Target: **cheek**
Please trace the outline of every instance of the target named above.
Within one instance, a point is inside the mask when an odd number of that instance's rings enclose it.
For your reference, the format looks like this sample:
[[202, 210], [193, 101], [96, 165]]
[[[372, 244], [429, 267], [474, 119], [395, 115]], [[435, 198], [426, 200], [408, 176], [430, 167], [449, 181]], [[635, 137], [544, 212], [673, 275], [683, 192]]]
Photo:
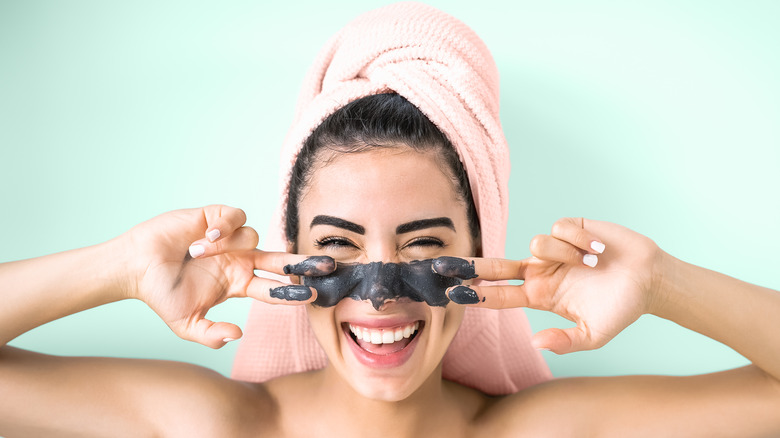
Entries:
[[449, 303], [446, 308], [432, 308], [432, 321], [439, 321], [439, 327], [437, 331], [437, 339], [434, 340], [436, 345], [441, 349], [446, 351], [458, 330], [461, 324], [465, 314], [466, 307], [452, 303]]
[[317, 339], [322, 347], [327, 351], [332, 349], [339, 343], [339, 335], [338, 331], [340, 329], [335, 322], [335, 312], [334, 308], [324, 308], [311, 305], [307, 305], [306, 309], [310, 325]]
[[456, 331], [462, 322], [466, 310], [465, 306], [454, 304], [456, 303], [450, 303], [445, 310], [447, 324], [452, 330]]

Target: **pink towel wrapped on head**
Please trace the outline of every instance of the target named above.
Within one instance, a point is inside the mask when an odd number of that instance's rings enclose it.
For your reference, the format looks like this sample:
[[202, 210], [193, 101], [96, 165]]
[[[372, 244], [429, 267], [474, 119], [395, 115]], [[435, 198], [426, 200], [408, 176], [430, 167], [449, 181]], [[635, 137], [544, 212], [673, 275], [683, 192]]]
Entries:
[[[397, 3], [366, 13], [354, 20], [329, 40], [316, 59], [304, 82], [294, 121], [283, 146], [281, 181], [283, 191], [268, 237], [266, 250], [285, 250], [284, 212], [291, 169], [303, 142], [325, 118], [351, 101], [370, 95], [386, 92], [397, 92], [418, 107], [448, 138], [456, 149], [468, 175], [480, 221], [482, 237], [482, 257], [503, 257], [508, 213], [509, 150], [499, 121], [499, 81], [496, 66], [487, 48], [475, 33], [460, 21], [432, 7], [417, 3]], [[523, 309], [496, 310], [468, 308], [462, 324], [443, 360], [443, 377], [494, 395], [511, 393], [552, 377], [540, 354], [530, 345], [530, 328]], [[325, 367], [328, 360], [314, 338], [303, 306], [277, 306], [256, 302], [252, 307], [234, 365], [232, 378], [251, 381], [263, 381], [282, 375]]]

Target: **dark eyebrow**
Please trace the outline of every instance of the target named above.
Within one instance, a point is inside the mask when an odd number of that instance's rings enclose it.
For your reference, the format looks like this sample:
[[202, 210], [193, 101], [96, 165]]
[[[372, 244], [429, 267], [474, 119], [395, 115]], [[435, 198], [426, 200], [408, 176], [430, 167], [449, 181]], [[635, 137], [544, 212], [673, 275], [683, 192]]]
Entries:
[[396, 230], [396, 234], [402, 234], [427, 228], [438, 227], [446, 227], [455, 231], [454, 223], [450, 218], [446, 217], [438, 217], [440, 218], [423, 219], [410, 222], [399, 225]]
[[361, 235], [365, 235], [365, 228], [362, 226], [346, 220], [339, 218], [331, 216], [323, 215], [319, 215], [314, 217], [310, 225], [310, 228], [316, 225], [328, 225], [337, 227], [345, 229], [356, 233]]

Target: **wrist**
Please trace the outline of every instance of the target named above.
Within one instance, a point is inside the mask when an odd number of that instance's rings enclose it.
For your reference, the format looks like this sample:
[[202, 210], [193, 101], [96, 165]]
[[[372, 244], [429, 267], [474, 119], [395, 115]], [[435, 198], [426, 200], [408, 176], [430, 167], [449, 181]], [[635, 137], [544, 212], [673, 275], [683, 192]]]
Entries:
[[680, 260], [660, 249], [654, 266], [651, 285], [651, 296], [649, 313], [670, 320], [675, 320], [680, 308], [684, 308], [686, 299], [684, 284], [686, 264]]
[[96, 247], [102, 261], [100, 276], [101, 277], [102, 289], [106, 293], [108, 301], [117, 301], [132, 298], [136, 298], [138, 271], [133, 260], [130, 240], [126, 235], [122, 235], [111, 240], [97, 245]]

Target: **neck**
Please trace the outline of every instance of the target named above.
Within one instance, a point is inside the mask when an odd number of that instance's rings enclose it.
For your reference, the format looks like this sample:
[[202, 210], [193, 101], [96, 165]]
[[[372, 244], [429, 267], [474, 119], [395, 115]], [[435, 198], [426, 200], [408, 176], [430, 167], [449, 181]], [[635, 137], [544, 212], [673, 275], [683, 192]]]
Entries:
[[353, 389], [332, 367], [328, 367], [317, 375], [319, 383], [316, 397], [320, 399], [319, 406], [324, 407], [320, 413], [328, 416], [328, 422], [333, 425], [343, 425], [346, 430], [344, 436], [348, 436], [356, 431], [372, 430], [385, 432], [384, 436], [408, 436], [417, 435], [434, 426], [436, 420], [450, 416], [441, 414], [450, 407], [448, 403], [453, 403], [452, 397], [447, 397], [448, 389], [441, 377], [441, 365], [437, 368], [415, 392], [400, 401], [389, 401], [367, 398]]

